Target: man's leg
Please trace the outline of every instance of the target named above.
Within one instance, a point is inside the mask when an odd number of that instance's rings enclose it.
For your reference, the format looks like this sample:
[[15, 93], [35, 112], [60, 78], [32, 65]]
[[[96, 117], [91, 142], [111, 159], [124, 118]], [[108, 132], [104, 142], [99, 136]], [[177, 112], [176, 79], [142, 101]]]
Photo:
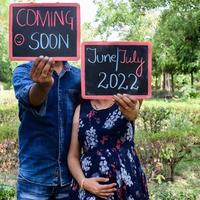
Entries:
[[70, 189], [71, 189], [70, 185], [66, 185], [68, 186], [63, 186], [57, 187], [57, 191], [55, 197], [56, 200], [70, 200], [70, 196], [69, 192], [70, 194]]
[[47, 186], [43, 186], [31, 183], [21, 178], [18, 178], [17, 185], [17, 200], [50, 200], [51, 198], [53, 187]]

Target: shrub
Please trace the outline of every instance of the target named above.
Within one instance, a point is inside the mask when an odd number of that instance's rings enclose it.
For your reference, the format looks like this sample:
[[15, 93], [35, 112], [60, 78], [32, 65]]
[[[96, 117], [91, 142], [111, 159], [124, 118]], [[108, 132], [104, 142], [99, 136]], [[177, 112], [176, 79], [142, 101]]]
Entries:
[[136, 146], [138, 154], [146, 170], [147, 176], [150, 180], [156, 180], [159, 182], [163, 180], [169, 180], [173, 181], [174, 179], [175, 168], [180, 161], [187, 155], [191, 153], [191, 149], [195, 143], [200, 142], [200, 137], [195, 131], [195, 134], [191, 128], [189, 129], [183, 129], [185, 130], [177, 129], [169, 130], [164, 132], [154, 133], [154, 134], [143, 132], [136, 134]]
[[15, 196], [16, 191], [15, 193], [15, 187], [8, 186], [6, 185], [0, 184], [0, 200], [12, 200], [16, 199], [14, 198]]
[[140, 116], [142, 120], [143, 130], [148, 131], [155, 133], [160, 131], [164, 129], [166, 125], [166, 122], [168, 119], [171, 111], [162, 107], [158, 107], [152, 106], [154, 107], [144, 107], [141, 111]]
[[182, 95], [179, 97], [185, 99], [190, 98], [196, 98], [200, 95], [199, 94], [198, 90], [197, 90], [194, 88], [188, 85], [183, 86], [180, 90], [180, 94]]
[[193, 127], [199, 124], [200, 124], [200, 104], [198, 104], [198, 101], [194, 103], [193, 101], [180, 103], [178, 102], [165, 102], [165, 103], [157, 101], [147, 101], [148, 102], [145, 102], [140, 111], [140, 116], [136, 121], [136, 125], [139, 130], [145, 131], [150, 133], [154, 133], [169, 130], [167, 129], [182, 128], [180, 129]]
[[189, 192], [185, 190], [181, 191], [176, 191], [176, 189], [171, 189], [170, 187], [170, 190], [166, 184], [165, 187], [160, 189], [158, 188], [160, 187], [157, 187], [152, 190], [151, 189], [150, 197], [151, 195], [150, 199], [153, 200], [198, 200], [197, 197], [198, 199], [197, 195], [192, 192]]
[[18, 126], [19, 126], [18, 115], [17, 106], [13, 104], [14, 105], [5, 105], [1, 104], [0, 111], [0, 141], [7, 139], [13, 139], [17, 138]]

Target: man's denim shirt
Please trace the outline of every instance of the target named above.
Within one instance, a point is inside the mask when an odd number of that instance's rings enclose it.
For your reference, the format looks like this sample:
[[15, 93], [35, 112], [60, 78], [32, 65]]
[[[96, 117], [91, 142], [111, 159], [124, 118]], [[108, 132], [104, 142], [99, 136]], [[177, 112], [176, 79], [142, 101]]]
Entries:
[[59, 76], [56, 72], [53, 72], [54, 83], [45, 102], [38, 108], [33, 107], [30, 105], [28, 93], [33, 83], [29, 74], [33, 63], [31, 62], [20, 65], [15, 69], [13, 77], [14, 90], [19, 103], [19, 116], [21, 123], [19, 130], [19, 178], [23, 178], [30, 182], [47, 186], [66, 185], [70, 183], [71, 179], [67, 165], [67, 154], [69, 147], [71, 138], [72, 120], [74, 111], [76, 107], [80, 102], [80, 71], [79, 69], [68, 64], [68, 62], [64, 62], [64, 67]]

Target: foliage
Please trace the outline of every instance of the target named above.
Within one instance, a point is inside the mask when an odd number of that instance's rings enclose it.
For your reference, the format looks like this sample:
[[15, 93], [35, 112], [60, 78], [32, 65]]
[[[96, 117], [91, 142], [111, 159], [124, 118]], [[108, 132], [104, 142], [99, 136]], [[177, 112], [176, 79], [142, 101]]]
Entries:
[[190, 190], [189, 191], [185, 189], [179, 190], [171, 184], [169, 183], [162, 183], [159, 187], [156, 185], [152, 187], [151, 186], [150, 193], [150, 199], [153, 200], [198, 200], [197, 194]]
[[15, 187], [8, 186], [6, 185], [0, 184], [0, 200], [11, 200], [16, 198], [14, 198], [15, 196]]
[[8, 15], [9, 1], [7, 0], [1, 0], [0, 3], [1, 3], [0, 10], [0, 49], [0, 82], [2, 82], [6, 83], [5, 87], [10, 88], [11, 86], [12, 71], [13, 67], [17, 64], [15, 62], [11, 63], [8, 56], [8, 34]]
[[136, 120], [137, 131], [136, 132], [136, 143], [139, 156], [143, 163], [147, 172], [149, 179], [161, 183], [164, 181], [169, 180], [173, 181], [174, 179], [176, 166], [188, 155], [190, 155], [194, 146], [200, 142], [200, 114], [199, 112], [200, 106], [197, 102], [192, 104], [188, 101], [182, 103], [178, 102], [168, 102], [162, 103], [158, 101], [148, 101], [144, 103], [143, 107], [140, 112], [140, 118]]
[[200, 92], [193, 87], [189, 86], [190, 85], [186, 85], [184, 86], [179, 90], [181, 94], [181, 97], [186, 99], [189, 98], [198, 98], [196, 97], [200, 96]]
[[[192, 149], [196, 142], [200, 142], [200, 136], [196, 135], [191, 129], [187, 129], [181, 130], [180, 129], [174, 130], [170, 130], [163, 132], [151, 134], [150, 133], [142, 132], [136, 137], [137, 151], [140, 158], [147, 172], [149, 180], [154, 180], [160, 182], [163, 180], [169, 180], [174, 181], [175, 169], [177, 165], [186, 155], [191, 153]], [[198, 131], [200, 132], [200, 128]]]
[[17, 134], [17, 132], [19, 124], [18, 119], [18, 115], [17, 106], [15, 105], [5, 105], [1, 107], [0, 108], [0, 141], [1, 141], [5, 139], [12, 139], [16, 138]]
[[141, 112], [140, 117], [142, 118], [143, 126], [145, 131], [149, 131], [155, 133], [160, 131], [164, 128], [166, 120], [169, 118], [170, 113], [169, 109], [167, 110], [161, 107], [144, 107]]
[[[184, 73], [185, 74], [191, 74], [191, 85], [193, 85], [194, 79], [194, 73], [198, 73], [200, 69], [200, 31], [199, 27], [200, 21], [200, 7], [199, 0], [185, 1], [173, 0], [175, 1], [165, 0], [148, 0], [150, 1], [142, 0], [141, 1], [135, 0], [124, 0], [120, 1], [116, 0], [94, 0], [97, 6], [97, 11], [96, 20], [98, 25], [98, 29], [97, 31], [99, 36], [104, 39], [108, 39], [113, 32], [117, 32], [119, 36], [119, 39], [126, 40], [149, 40], [153, 42], [153, 74], [156, 78], [156, 86], [158, 86], [158, 79], [161, 74], [169, 73], [171, 76], [171, 82], [172, 92], [174, 92], [174, 85], [173, 80], [175, 75]], [[200, 77], [198, 76], [197, 83]]]
[[9, 82], [11, 86], [11, 82], [12, 72], [11, 63], [8, 58], [8, 41], [7, 37], [8, 33], [6, 28], [4, 27], [0, 27], [0, 42], [1, 40], [0, 47], [0, 82]]
[[147, 37], [152, 37], [157, 23], [156, 24], [158, 13], [155, 11], [153, 16], [148, 12], [146, 8], [150, 9], [155, 8], [157, 3], [153, 5], [152, 4], [153, 1], [140, 1], [140, 2], [136, 0], [132, 1], [128, 0], [128, 1], [124, 0], [120, 1], [112, 0], [93, 0], [97, 7], [97, 11], [96, 20], [98, 24], [98, 35], [105, 40], [114, 32], [118, 32], [122, 39], [131, 40], [141, 40]]
[[170, 9], [165, 10], [162, 14], [154, 39], [154, 43], [156, 63], [159, 63], [159, 67], [166, 72], [175, 74], [176, 73], [180, 74], [181, 73], [188, 73], [197, 72], [199, 69], [199, 62], [198, 57], [200, 49], [198, 43], [199, 43], [200, 33], [199, 29], [200, 13], [198, 8], [199, 6], [195, 7], [186, 11], [178, 7]]

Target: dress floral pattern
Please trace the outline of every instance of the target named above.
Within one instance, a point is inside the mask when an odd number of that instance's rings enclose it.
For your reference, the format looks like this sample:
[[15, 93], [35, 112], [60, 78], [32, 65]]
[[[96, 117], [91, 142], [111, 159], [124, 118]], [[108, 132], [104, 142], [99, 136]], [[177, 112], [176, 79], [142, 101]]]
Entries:
[[[114, 195], [107, 198], [107, 200], [149, 200], [146, 179], [138, 158], [134, 148], [134, 142], [133, 138], [134, 130], [134, 125], [124, 117], [115, 104], [109, 108], [97, 111], [92, 107], [90, 102], [88, 101], [82, 103], [80, 113], [78, 139], [83, 150], [80, 161], [82, 169], [86, 177], [104, 177], [109, 178], [110, 183], [117, 182], [117, 190]], [[74, 200], [99, 200], [102, 199], [87, 191], [80, 188], [76, 180], [72, 180], [72, 186], [70, 198]]]

